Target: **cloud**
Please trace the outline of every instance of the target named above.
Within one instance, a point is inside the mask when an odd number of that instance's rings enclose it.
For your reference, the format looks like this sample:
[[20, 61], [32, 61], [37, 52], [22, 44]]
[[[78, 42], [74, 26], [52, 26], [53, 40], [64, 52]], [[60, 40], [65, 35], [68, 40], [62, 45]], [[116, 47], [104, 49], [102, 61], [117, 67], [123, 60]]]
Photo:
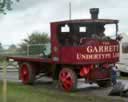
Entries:
[[14, 2], [12, 6], [13, 8], [13, 10], [14, 12], [19, 11], [25, 11], [27, 9], [35, 7], [39, 4], [43, 4], [46, 5], [44, 4], [50, 1], [48, 0], [37, 0], [39, 1], [35, 0], [20, 0], [20, 2], [19, 3], [15, 2]]
[[128, 8], [127, 7], [128, 1], [124, 0], [116, 2], [118, 1], [116, 0], [105, 0], [107, 1], [101, 0], [37, 0], [22, 0], [18, 3], [14, 3], [13, 6], [13, 11], [9, 11], [7, 15], [1, 16], [0, 17], [0, 37], [0, 41], [5, 44], [18, 43], [19, 43], [23, 40], [22, 39], [28, 36], [27, 34], [29, 34], [34, 31], [38, 31], [51, 33], [50, 32], [50, 27], [49, 23], [53, 21], [58, 21], [65, 20], [69, 19], [69, 2], [71, 2], [72, 6], [72, 19], [79, 19], [90, 18], [90, 15], [88, 9], [94, 7], [99, 7], [100, 9], [100, 16], [98, 17], [102, 18], [119, 19], [120, 21], [119, 28], [120, 26], [120, 32], [128, 32], [127, 27], [128, 23], [127, 20], [128, 16], [126, 13], [128, 12]]

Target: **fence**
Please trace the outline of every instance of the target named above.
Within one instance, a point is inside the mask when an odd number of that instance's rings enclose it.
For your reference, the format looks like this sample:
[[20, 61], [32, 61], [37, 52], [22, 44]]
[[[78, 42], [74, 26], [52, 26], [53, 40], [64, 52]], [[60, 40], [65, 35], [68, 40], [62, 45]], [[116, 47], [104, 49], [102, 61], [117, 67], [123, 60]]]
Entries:
[[50, 44], [29, 44], [31, 45], [27, 45], [27, 49], [26, 52], [27, 56], [29, 56], [38, 55], [36, 56], [44, 54], [47, 55], [51, 53], [51, 49]]
[[16, 46], [11, 47], [10, 45], [5, 45], [0, 48], [0, 57], [6, 56], [11, 55], [9, 56], [15, 55], [15, 56], [19, 55], [26, 56], [36, 56], [37, 54], [37, 56], [42, 54], [46, 54], [47, 55], [51, 53], [51, 48], [49, 43], [47, 44], [29, 44], [24, 46], [24, 48], [19, 48], [21, 47], [14, 45]]

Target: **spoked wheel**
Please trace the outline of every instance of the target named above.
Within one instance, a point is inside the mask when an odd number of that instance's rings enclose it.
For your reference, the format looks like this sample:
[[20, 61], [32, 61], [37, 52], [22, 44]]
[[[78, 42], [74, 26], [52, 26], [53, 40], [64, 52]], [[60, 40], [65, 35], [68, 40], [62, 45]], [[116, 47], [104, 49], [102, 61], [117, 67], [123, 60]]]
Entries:
[[23, 84], [32, 84], [34, 82], [35, 78], [35, 73], [31, 65], [27, 63], [23, 63], [20, 68], [19, 72], [20, 78]]
[[63, 88], [63, 90], [68, 92], [73, 91], [76, 89], [77, 85], [77, 78], [76, 74], [72, 69], [68, 68], [64, 68], [60, 71], [59, 76], [59, 85], [62, 90]]

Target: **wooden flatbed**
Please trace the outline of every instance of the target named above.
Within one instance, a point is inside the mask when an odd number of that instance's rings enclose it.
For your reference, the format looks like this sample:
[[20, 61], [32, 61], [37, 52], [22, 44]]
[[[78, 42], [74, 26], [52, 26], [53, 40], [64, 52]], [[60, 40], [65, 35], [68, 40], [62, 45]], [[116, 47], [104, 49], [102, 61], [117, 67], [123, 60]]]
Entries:
[[14, 61], [23, 62], [41, 62], [52, 63], [52, 59], [50, 58], [44, 58], [40, 56], [10, 56], [6, 58], [9, 59], [13, 59]]

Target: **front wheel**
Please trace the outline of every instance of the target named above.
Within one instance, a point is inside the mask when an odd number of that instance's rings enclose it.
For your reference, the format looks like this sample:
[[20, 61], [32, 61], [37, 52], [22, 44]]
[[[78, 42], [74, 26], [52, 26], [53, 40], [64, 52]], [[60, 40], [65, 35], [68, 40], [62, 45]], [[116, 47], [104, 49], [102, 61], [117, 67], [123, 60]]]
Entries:
[[63, 88], [63, 90], [68, 92], [73, 91], [76, 89], [77, 85], [77, 76], [75, 72], [73, 72], [75, 71], [69, 68], [62, 68], [62, 69], [59, 74], [59, 85], [62, 90]]

